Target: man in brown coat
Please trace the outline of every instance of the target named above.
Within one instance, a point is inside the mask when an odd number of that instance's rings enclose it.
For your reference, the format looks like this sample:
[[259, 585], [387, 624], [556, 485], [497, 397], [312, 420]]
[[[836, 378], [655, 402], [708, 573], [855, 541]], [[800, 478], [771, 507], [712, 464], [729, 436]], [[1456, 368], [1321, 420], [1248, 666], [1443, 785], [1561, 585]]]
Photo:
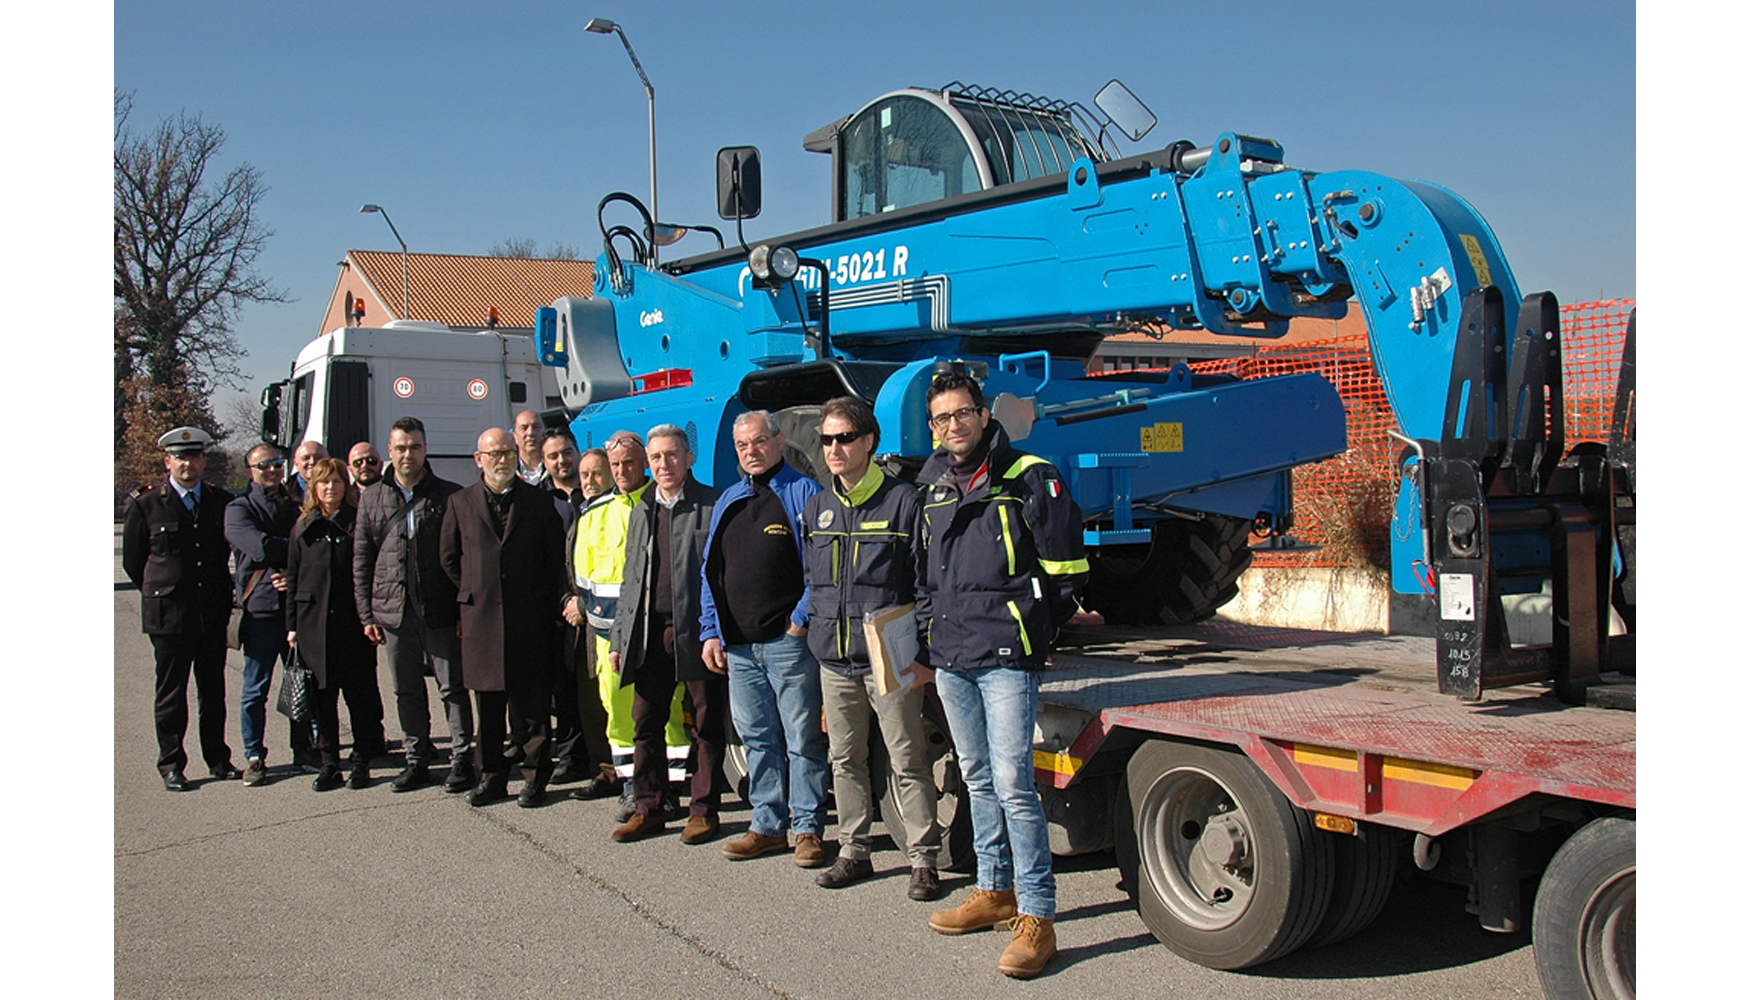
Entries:
[[518, 804], [529, 809], [543, 804], [552, 769], [547, 711], [560, 612], [566, 592], [563, 564], [564, 527], [549, 494], [517, 477], [517, 450], [510, 432], [495, 427], [480, 435], [474, 457], [483, 478], [454, 495], [446, 510], [439, 541], [440, 563], [458, 590], [464, 686], [475, 693], [478, 738], [476, 748], [481, 780], [467, 798], [476, 807], [506, 797], [509, 763], [503, 753], [507, 709], [522, 712], [527, 731]]

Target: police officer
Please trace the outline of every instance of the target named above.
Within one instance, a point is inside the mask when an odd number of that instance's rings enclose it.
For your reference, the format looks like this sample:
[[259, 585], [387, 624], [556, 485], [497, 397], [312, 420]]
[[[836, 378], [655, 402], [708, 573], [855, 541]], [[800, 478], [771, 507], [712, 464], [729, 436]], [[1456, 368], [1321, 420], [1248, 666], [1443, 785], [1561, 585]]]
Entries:
[[933, 914], [929, 925], [941, 934], [961, 934], [1008, 922], [1013, 938], [999, 961], [999, 971], [1016, 978], [1036, 977], [1055, 953], [1055, 886], [1046, 820], [1034, 783], [1033, 740], [1041, 670], [1055, 632], [1072, 616], [1088, 567], [1081, 538], [1081, 515], [1058, 471], [1046, 460], [1017, 451], [984, 405], [980, 385], [961, 371], [939, 375], [926, 393], [930, 424], [941, 445], [921, 471], [927, 567], [918, 602], [919, 621], [925, 633], [918, 660], [933, 669], [966, 786], [974, 830], [977, 877], [975, 888], [960, 906]]
[[123, 564], [125, 573], [141, 592], [142, 630], [152, 641], [155, 663], [155, 724], [160, 750], [157, 765], [167, 791], [185, 791], [191, 787], [184, 773], [188, 761], [182, 742], [188, 722], [187, 689], [191, 668], [195, 681], [201, 750], [212, 778], [239, 779], [226, 738], [225, 681], [226, 633], [233, 604], [223, 512], [233, 496], [221, 488], [201, 482], [213, 437], [199, 428], [183, 425], [159, 437], [158, 444], [166, 453], [167, 481], [131, 500], [124, 513]]

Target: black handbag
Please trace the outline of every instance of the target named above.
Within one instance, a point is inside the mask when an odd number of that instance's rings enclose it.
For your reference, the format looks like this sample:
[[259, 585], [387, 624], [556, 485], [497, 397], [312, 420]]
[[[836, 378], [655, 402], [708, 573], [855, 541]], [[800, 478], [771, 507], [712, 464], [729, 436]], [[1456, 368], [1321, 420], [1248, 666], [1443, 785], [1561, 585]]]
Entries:
[[304, 664], [301, 656], [295, 652], [284, 671], [275, 710], [296, 722], [309, 722], [313, 717], [312, 691], [315, 685], [313, 674]]

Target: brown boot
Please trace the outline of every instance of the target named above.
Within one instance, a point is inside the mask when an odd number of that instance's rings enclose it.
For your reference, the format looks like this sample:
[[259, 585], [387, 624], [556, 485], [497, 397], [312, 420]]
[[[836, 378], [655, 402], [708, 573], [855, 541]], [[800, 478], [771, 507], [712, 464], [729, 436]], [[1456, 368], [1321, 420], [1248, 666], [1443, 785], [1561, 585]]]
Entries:
[[615, 829], [610, 836], [617, 842], [632, 842], [662, 832], [665, 826], [665, 820], [661, 814], [635, 813], [625, 824]]
[[796, 866], [804, 868], [820, 868], [827, 864], [826, 854], [820, 837], [815, 834], [799, 834], [796, 838], [794, 860]]
[[1019, 913], [1008, 922], [1013, 932], [1012, 939], [999, 960], [999, 971], [1008, 976], [1025, 979], [1037, 976], [1057, 951], [1053, 921]]
[[694, 815], [689, 818], [679, 838], [683, 844], [694, 845], [706, 842], [715, 837], [719, 830], [719, 819], [715, 816], [702, 816]]
[[929, 921], [930, 928], [942, 934], [957, 935], [994, 927], [1005, 923], [1017, 914], [1017, 902], [1014, 890], [990, 891], [975, 887], [966, 900], [957, 907], [932, 914]]
[[769, 836], [750, 830], [743, 835], [724, 844], [721, 850], [724, 856], [732, 860], [746, 860], [789, 849], [788, 837], [783, 834]]

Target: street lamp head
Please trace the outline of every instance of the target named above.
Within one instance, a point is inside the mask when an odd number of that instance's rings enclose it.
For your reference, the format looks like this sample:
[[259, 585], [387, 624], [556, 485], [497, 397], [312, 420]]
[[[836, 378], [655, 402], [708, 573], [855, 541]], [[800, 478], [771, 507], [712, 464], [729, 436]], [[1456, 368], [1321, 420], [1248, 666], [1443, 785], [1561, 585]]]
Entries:
[[360, 213], [375, 213], [383, 211], [380, 206], [375, 204], [366, 204], [360, 207]]
[[613, 20], [602, 18], [592, 18], [585, 26], [585, 30], [592, 33], [609, 34], [617, 30], [618, 26]]

